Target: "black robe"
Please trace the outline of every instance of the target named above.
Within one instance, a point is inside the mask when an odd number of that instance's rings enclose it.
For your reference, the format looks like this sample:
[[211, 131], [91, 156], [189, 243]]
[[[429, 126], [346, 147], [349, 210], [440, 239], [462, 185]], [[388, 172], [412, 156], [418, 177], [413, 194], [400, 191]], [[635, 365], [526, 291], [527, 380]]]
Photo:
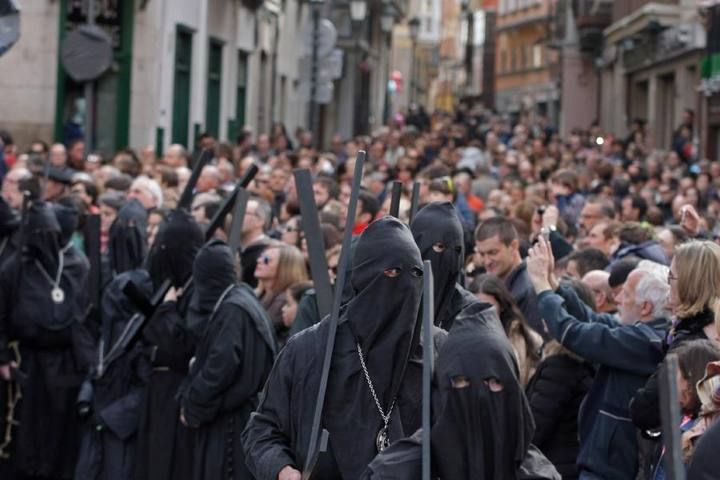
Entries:
[[[383, 424], [360, 364], [357, 346], [361, 345], [368, 371], [382, 407], [387, 411], [393, 399], [397, 398], [388, 426], [388, 437], [393, 442], [412, 432], [403, 420], [419, 418], [419, 403], [403, 401], [404, 392], [420, 392], [420, 384], [409, 387], [403, 385], [410, 355], [414, 351], [421, 289], [421, 257], [408, 229], [393, 217], [386, 217], [371, 224], [358, 240], [353, 258], [352, 283], [355, 295], [342, 312], [336, 335], [321, 426], [329, 431], [329, 453], [322, 454], [311, 477], [316, 480], [359, 477], [376, 453], [376, 438]], [[275, 480], [280, 470], [288, 464], [300, 471], [305, 467], [325, 348], [330, 324], [328, 318], [292, 337], [277, 359], [264, 390], [263, 400], [243, 433], [243, 443], [251, 473], [259, 480]]]
[[464, 251], [464, 238], [462, 226], [455, 208], [450, 202], [435, 202], [427, 205], [418, 212], [410, 227], [423, 259], [431, 262], [433, 275], [434, 303], [435, 307], [434, 318], [434, 324], [449, 332], [456, 316], [467, 304], [472, 303], [472, 295], [456, 286], [463, 269]]
[[152, 371], [143, 397], [138, 432], [138, 441], [136, 471], [136, 480], [151, 480], [163, 478], [178, 480], [188, 480], [192, 478], [194, 431], [180, 423], [180, 404], [176, 397], [180, 387], [188, 372], [188, 364], [194, 353], [196, 338], [186, 327], [184, 318], [192, 291], [191, 287], [175, 302], [166, 302], [160, 306], [144, 331], [144, 340], [151, 347]]
[[[517, 367], [502, 330], [486, 326], [498, 323], [494, 309], [487, 304], [478, 304], [458, 316], [438, 359], [433, 392], [433, 425], [431, 435], [432, 477], [441, 480], [476, 480], [548, 478], [556, 480], [560, 476], [536, 449], [529, 449], [534, 426], [528, 403], [517, 381]], [[361, 479], [416, 479], [420, 477], [422, 461], [420, 434], [398, 442], [380, 454], [371, 463]]]
[[16, 418], [20, 423], [13, 440], [13, 464], [19, 474], [44, 478], [64, 479], [72, 477], [76, 459], [79, 440], [78, 426], [75, 413], [75, 403], [79, 387], [89, 369], [93, 355], [93, 346], [83, 323], [88, 304], [87, 287], [88, 261], [75, 247], [66, 248], [62, 254], [64, 266], [59, 284], [66, 296], [62, 303], [55, 305], [50, 296], [51, 286], [41, 271], [38, 263], [48, 272], [55, 273], [58, 269], [60, 251], [60, 228], [50, 208], [39, 202], [31, 205], [25, 230], [24, 252], [18, 252], [5, 263], [0, 271], [0, 364], [10, 360], [9, 341], [19, 342], [19, 368], [27, 377], [22, 387], [23, 396], [16, 410]]
[[[400, 440], [378, 455], [371, 463], [359, 480], [419, 480], [422, 476], [422, 430], [418, 430], [415, 434], [410, 437]], [[535, 446], [531, 445], [523, 461], [517, 474], [518, 480], [561, 480], [562, 478], [553, 465]], [[438, 476], [430, 474], [433, 480], [438, 480]]]
[[141, 268], [147, 254], [147, 212], [138, 200], [133, 199], [126, 203], [118, 212], [117, 217], [109, 229], [108, 250], [101, 260], [102, 286], [106, 285], [112, 280], [114, 276], [129, 270]]
[[[19, 249], [19, 236], [17, 228], [19, 224], [19, 216], [10, 207], [4, 199], [0, 195], [0, 266]], [[9, 427], [7, 423], [8, 413], [8, 401], [9, 395], [14, 395], [13, 385], [0, 379], [0, 438], [4, 438], [6, 430]], [[9, 459], [4, 459], [0, 451], [0, 478], [4, 480], [12, 480], [14, 477]], [[0, 440], [0, 445], [4, 444], [4, 440]], [[10, 448], [9, 444], [6, 448]]]
[[[204, 324], [190, 326], [187, 322], [187, 315], [194, 288], [192, 281], [175, 301], [169, 301], [161, 304], [143, 332], [144, 343], [151, 349], [152, 373], [145, 390], [138, 433], [137, 463], [135, 476], [136, 480], [150, 480], [161, 479], [188, 480], [192, 478], [193, 472], [194, 430], [180, 423], [180, 404], [177, 396], [180, 388], [189, 371], [189, 362], [194, 354], [197, 341], [202, 337]], [[171, 280], [175, 288], [183, 288], [192, 274], [192, 265], [196, 254], [204, 242], [203, 232], [190, 215], [183, 211], [176, 210], [171, 212], [161, 226], [150, 254], [147, 260], [148, 270], [157, 289], [167, 278]]]
[[[137, 432], [144, 387], [150, 376], [150, 361], [141, 344], [137, 344], [107, 367], [101, 378], [93, 378], [94, 394], [91, 413], [84, 423], [81, 449], [74, 476], [78, 480], [130, 480], [134, 478], [135, 459]], [[146, 297], [152, 295], [152, 283], [148, 274], [142, 270], [132, 270], [117, 276], [108, 286], [103, 294], [101, 336], [104, 354], [108, 354], [133, 315], [132, 304], [122, 290], [131, 280]]]
[[181, 400], [182, 412], [188, 425], [197, 429], [194, 450], [194, 476], [195, 480], [212, 479], [253, 479], [245, 464], [240, 435], [251, 413], [258, 406], [258, 395], [272, 367], [276, 349], [271, 322], [251, 289], [247, 285], [235, 286], [234, 259], [231, 250], [223, 242], [213, 241], [198, 252], [193, 272], [196, 288], [191, 305], [191, 316], [207, 318], [203, 337], [198, 344], [194, 362], [186, 384], [182, 387]]

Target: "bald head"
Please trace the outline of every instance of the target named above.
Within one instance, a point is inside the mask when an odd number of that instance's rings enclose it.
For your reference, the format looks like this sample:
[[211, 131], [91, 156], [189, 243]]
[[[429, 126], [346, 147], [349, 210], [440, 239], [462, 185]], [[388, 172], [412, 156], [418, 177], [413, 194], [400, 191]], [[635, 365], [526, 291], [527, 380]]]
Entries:
[[169, 146], [164, 156], [163, 161], [164, 164], [173, 168], [183, 167], [187, 167], [187, 156], [185, 148], [181, 145], [177, 144], [172, 144], [174, 145]]
[[610, 273], [600, 270], [593, 270], [585, 274], [581, 281], [590, 288], [595, 298], [596, 306], [596, 310], [601, 313], [614, 313], [617, 309], [609, 282]]
[[60, 168], [66, 166], [67, 160], [67, 154], [65, 146], [61, 143], [56, 143], [51, 146], [49, 153], [49, 161], [52, 166]]

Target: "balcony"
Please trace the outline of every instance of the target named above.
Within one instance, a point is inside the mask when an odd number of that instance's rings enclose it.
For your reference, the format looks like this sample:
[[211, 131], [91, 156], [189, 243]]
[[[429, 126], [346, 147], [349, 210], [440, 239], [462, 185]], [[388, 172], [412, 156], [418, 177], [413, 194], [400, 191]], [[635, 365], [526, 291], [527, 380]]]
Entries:
[[581, 52], [590, 53], [597, 52], [601, 48], [603, 41], [603, 31], [611, 22], [611, 16], [608, 14], [589, 14], [578, 16], [576, 20], [580, 48]]
[[660, 62], [703, 49], [705, 45], [704, 31], [700, 23], [687, 23], [668, 28], [663, 28], [657, 24], [650, 22], [645, 30], [634, 36], [625, 39], [620, 45], [623, 52], [623, 66], [628, 71], [638, 70]]

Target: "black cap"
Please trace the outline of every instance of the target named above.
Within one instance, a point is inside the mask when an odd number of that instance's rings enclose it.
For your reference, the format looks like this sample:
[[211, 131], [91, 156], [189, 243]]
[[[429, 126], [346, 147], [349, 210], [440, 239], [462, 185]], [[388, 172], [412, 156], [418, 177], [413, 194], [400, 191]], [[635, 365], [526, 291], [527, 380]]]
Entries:
[[72, 183], [73, 173], [75, 172], [71, 169], [66, 167], [54, 167], [50, 166], [48, 173], [48, 179], [64, 184], [69, 185]]
[[625, 283], [630, 273], [638, 266], [640, 259], [635, 256], [628, 256], [617, 261], [610, 266], [610, 274], [608, 281], [610, 287], [615, 288]]

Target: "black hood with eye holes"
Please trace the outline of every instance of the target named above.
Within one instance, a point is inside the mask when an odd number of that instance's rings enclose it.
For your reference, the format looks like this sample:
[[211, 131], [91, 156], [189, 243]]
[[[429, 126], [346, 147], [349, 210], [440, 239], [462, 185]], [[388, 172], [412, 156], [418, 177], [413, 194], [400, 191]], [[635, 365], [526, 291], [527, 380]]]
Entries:
[[[38, 325], [46, 329], [55, 331], [62, 330], [76, 321], [82, 321], [87, 312], [87, 278], [89, 267], [86, 257], [73, 248], [61, 253], [61, 229], [51, 204], [40, 202], [33, 202], [28, 209], [23, 231], [22, 273], [19, 279], [19, 293], [13, 312], [14, 321], [28, 331], [20, 335], [36, 335], [37, 331], [32, 330]], [[56, 304], [51, 297], [54, 281], [59, 270], [59, 261], [62, 254], [63, 266], [60, 276], [59, 288], [64, 292], [64, 301]], [[49, 340], [44, 337], [41, 341]]]
[[518, 470], [527, 452], [534, 430], [534, 424], [528, 401], [518, 381], [516, 361], [508, 341], [501, 329], [487, 326], [499, 324], [495, 310], [488, 304], [479, 303], [467, 309], [458, 317], [438, 358], [435, 374], [436, 390], [433, 395], [433, 409], [434, 423], [432, 431], [433, 469], [441, 479], [472, 480], [516, 479]]
[[[420, 302], [422, 291], [422, 260], [418, 249], [408, 228], [395, 218], [385, 217], [370, 224], [359, 238], [354, 250], [351, 282], [355, 295], [343, 309], [334, 349], [322, 425], [330, 432], [331, 444], [341, 446], [332, 450], [343, 478], [357, 478], [376, 454], [375, 439], [383, 424], [361, 367], [356, 345], [361, 344], [368, 372], [382, 407], [387, 412], [393, 400], [399, 393], [413, 345], [418, 339]], [[389, 437], [392, 442], [413, 432], [404, 432], [398, 402], [393, 409], [389, 426]], [[396, 275], [388, 276], [383, 272], [397, 268]], [[353, 444], [356, 448], [345, 448]]]
[[204, 243], [204, 236], [201, 228], [187, 212], [180, 210], [173, 210], [161, 225], [154, 244], [147, 259], [147, 267], [157, 289], [166, 279], [171, 279], [173, 284], [177, 288], [183, 287], [192, 273], [193, 263], [197, 253]]
[[[413, 220], [411, 227], [412, 232], [423, 259], [431, 262], [433, 273], [435, 301], [435, 324], [447, 330], [451, 328], [455, 315], [461, 310], [461, 296], [456, 294], [456, 285], [463, 268], [464, 252], [464, 240], [462, 226], [455, 208], [450, 202], [435, 202], [429, 204], [420, 210]], [[438, 251], [434, 246], [441, 243], [445, 250]]]
[[[354, 335], [366, 351], [375, 347], [376, 342], [382, 342], [386, 336], [396, 329], [412, 331], [422, 288], [422, 259], [407, 227], [399, 221], [391, 217], [385, 217], [372, 223], [361, 236], [355, 247], [351, 277], [351, 284], [356, 296], [349, 303], [347, 309], [347, 318]], [[400, 274], [393, 278], [386, 276], [384, 272], [396, 268]], [[411, 318], [402, 315], [410, 312], [413, 318], [412, 322], [408, 320], [401, 326], [397, 320]]]
[[23, 228], [23, 251], [25, 258], [31, 261], [37, 260], [49, 272], [55, 272], [58, 267], [59, 254], [61, 247], [61, 228], [50, 204], [42, 202], [32, 202], [28, 209]]
[[111, 226], [109, 232], [109, 255], [111, 268], [115, 275], [130, 270], [140, 268], [144, 262], [147, 251], [147, 210], [134, 198], [124, 205], [118, 212], [117, 217]]
[[210, 315], [218, 300], [229, 286], [237, 283], [237, 278], [232, 250], [226, 243], [219, 240], [211, 240], [198, 251], [193, 266], [194, 291], [190, 306], [190, 310], [206, 316]]

